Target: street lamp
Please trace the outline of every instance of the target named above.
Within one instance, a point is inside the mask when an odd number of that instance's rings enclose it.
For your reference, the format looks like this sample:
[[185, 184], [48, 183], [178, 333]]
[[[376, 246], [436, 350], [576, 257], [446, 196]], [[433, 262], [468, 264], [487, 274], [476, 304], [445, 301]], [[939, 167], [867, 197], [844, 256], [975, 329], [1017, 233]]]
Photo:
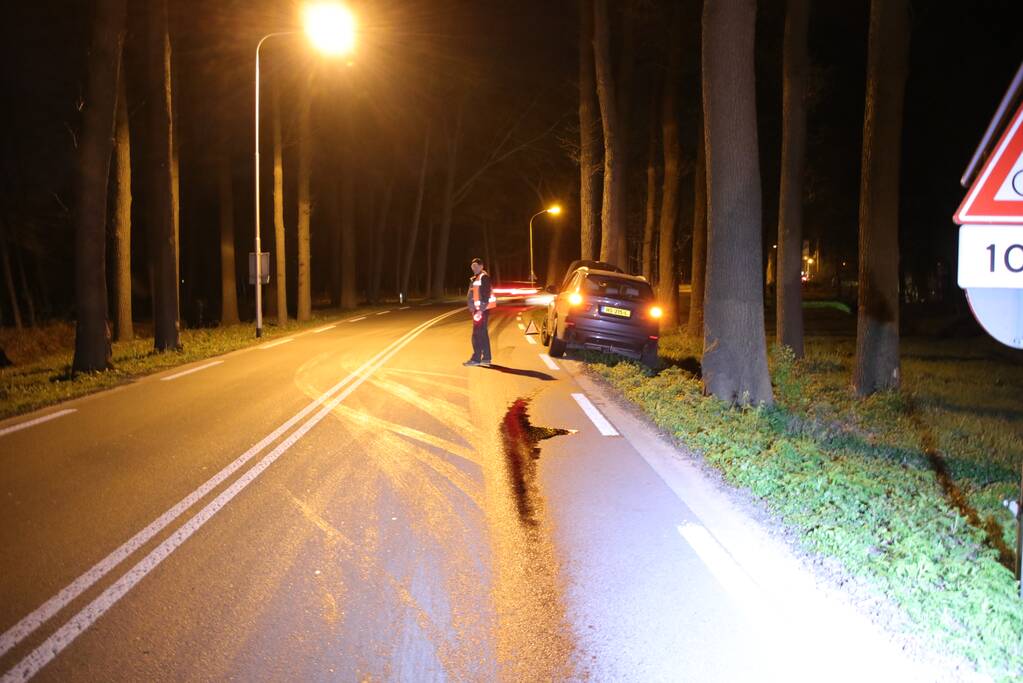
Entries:
[[536, 217], [546, 213], [556, 216], [560, 214], [562, 209], [559, 205], [555, 204], [534, 214], [530, 219], [529, 224], [530, 271], [530, 280], [534, 285], [537, 279], [535, 274], [534, 265], [533, 234], [533, 221]]
[[[356, 29], [356, 23], [353, 15], [346, 7], [334, 2], [316, 2], [305, 7], [303, 11], [303, 30], [314, 47], [320, 52], [329, 56], [343, 56], [354, 50]], [[259, 140], [260, 96], [260, 49], [265, 41], [273, 37], [292, 35], [303, 31], [290, 30], [270, 33], [258, 40], [255, 53], [255, 173], [255, 284], [256, 338], [262, 337], [262, 290], [260, 222], [260, 163]]]

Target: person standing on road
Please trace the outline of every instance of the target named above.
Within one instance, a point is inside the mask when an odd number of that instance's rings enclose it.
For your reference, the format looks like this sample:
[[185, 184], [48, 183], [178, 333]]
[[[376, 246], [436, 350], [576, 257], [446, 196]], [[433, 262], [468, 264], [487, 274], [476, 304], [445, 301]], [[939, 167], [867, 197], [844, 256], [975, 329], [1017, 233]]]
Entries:
[[490, 367], [491, 363], [491, 350], [488, 329], [489, 311], [497, 306], [496, 298], [493, 294], [490, 277], [484, 268], [483, 261], [479, 258], [474, 258], [471, 263], [473, 275], [471, 279], [467, 299], [467, 304], [473, 320], [472, 338], [473, 356], [462, 365]]

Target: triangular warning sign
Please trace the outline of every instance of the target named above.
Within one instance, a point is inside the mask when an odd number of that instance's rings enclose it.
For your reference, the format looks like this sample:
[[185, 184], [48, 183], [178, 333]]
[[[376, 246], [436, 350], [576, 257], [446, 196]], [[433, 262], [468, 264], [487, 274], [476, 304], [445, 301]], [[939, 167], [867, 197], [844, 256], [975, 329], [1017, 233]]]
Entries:
[[1018, 224], [1023, 223], [1023, 102], [1021, 104], [954, 216], [955, 222], [961, 224], [988, 224], [997, 223]]
[[525, 331], [525, 335], [535, 335], [539, 333], [533, 320], [531, 320], [528, 325]]

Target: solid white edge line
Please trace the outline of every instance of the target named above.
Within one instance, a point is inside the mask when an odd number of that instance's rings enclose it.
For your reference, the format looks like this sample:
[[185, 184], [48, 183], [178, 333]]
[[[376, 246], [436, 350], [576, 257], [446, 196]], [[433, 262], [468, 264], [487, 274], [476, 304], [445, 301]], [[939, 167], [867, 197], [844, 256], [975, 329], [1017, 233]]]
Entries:
[[525, 338], [528, 343], [532, 345], [536, 345], [537, 341], [531, 336], [525, 336]]
[[277, 346], [291, 342], [295, 340], [294, 336], [288, 338], [266, 344], [259, 347], [261, 350], [265, 350], [273, 348]]
[[689, 544], [720, 585], [742, 606], [762, 602], [762, 593], [752, 579], [745, 573], [737, 562], [711, 534], [706, 528], [696, 523], [687, 522], [677, 526], [678, 532]]
[[76, 412], [77, 409], [70, 408], [58, 411], [2, 429], [0, 429], [0, 437], [8, 434], [58, 418], [71, 413]]
[[327, 325], [317, 329], [312, 330], [312, 334], [318, 334], [327, 331], [336, 327], [337, 323]]
[[[31, 613], [25, 616], [0, 636], [0, 657], [84, 592], [205, 496], [299, 421], [355, 379], [365, 370], [385, 356], [384, 361], [433, 324], [461, 310], [456, 309], [425, 322], [414, 328], [363, 364], [277, 428], [190, 494], [89, 569]], [[6, 683], [13, 669], [0, 680]]]
[[366, 316], [360, 316], [362, 317], [353, 318], [346, 321], [347, 322], [352, 323], [367, 319], [366, 318]]
[[614, 427], [592, 403], [586, 395], [581, 393], [572, 393], [573, 398], [602, 435], [607, 436], [618, 436], [619, 432]]
[[169, 381], [215, 366], [223, 363], [225, 361], [218, 360], [193, 368], [162, 378], [161, 381]]
[[552, 370], [559, 370], [561, 369], [557, 364], [548, 354], [544, 353], [540, 353], [539, 356], [540, 358], [547, 367]]

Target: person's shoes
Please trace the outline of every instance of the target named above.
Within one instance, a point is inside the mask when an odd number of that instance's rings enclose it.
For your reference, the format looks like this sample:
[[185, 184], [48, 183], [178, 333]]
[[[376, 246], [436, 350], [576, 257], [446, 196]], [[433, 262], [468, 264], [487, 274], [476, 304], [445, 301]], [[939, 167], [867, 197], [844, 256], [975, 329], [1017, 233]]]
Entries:
[[464, 362], [463, 365], [468, 367], [469, 366], [478, 366], [482, 363], [479, 363], [481, 362], [474, 359], [470, 359], [470, 360]]
[[487, 368], [491, 367], [491, 361], [489, 360], [483, 360], [478, 364], [482, 367], [487, 367]]

